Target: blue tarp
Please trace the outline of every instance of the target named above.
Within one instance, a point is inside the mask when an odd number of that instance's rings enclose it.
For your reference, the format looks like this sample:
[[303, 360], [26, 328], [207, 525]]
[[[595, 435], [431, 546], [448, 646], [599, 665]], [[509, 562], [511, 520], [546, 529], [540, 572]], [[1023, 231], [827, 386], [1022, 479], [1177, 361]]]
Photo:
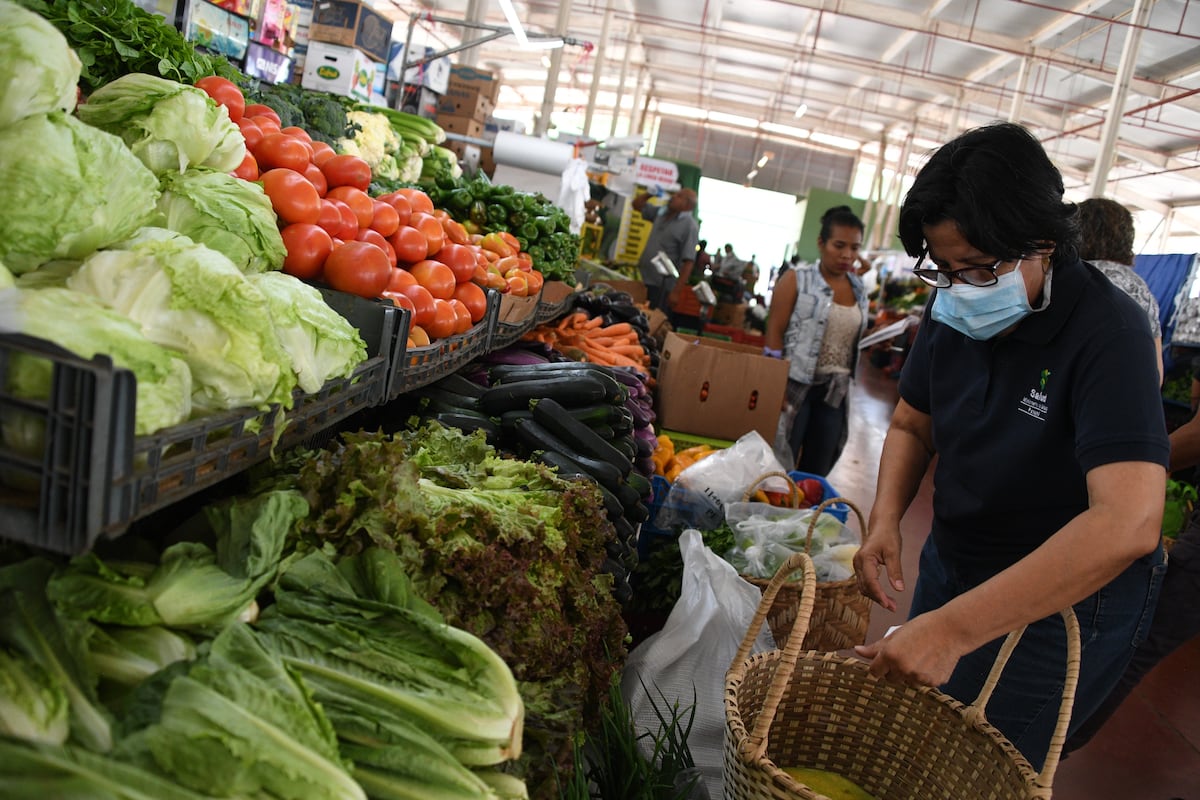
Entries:
[[1172, 362], [1169, 351], [1173, 331], [1177, 297], [1181, 288], [1190, 275], [1197, 256], [1193, 254], [1165, 254], [1163, 255], [1139, 255], [1135, 257], [1134, 271], [1146, 281], [1159, 306], [1160, 320], [1163, 329], [1164, 359], [1164, 368], [1170, 369]]

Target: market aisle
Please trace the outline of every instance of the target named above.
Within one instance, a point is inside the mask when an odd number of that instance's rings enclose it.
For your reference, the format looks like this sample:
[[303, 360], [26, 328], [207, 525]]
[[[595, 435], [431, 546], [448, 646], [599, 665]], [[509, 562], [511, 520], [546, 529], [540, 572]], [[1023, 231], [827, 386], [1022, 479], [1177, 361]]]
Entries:
[[[1095, 740], [1061, 764], [1055, 783], [1054, 800], [1200, 800], [1200, 641], [1192, 641], [1161, 664], [1143, 682]], [[851, 395], [851, 431], [846, 449], [828, 480], [867, 515], [874, 498], [879, 455], [897, 395], [896, 381], [886, 377], [863, 359]], [[916, 557], [927, 534], [931, 515], [932, 485], [928, 475], [902, 525], [905, 543], [904, 570], [909, 587], [916, 581]], [[906, 592], [897, 598], [901, 614], [889, 614], [875, 608], [868, 636], [874, 640], [890, 626], [902, 622], [911, 597]]]

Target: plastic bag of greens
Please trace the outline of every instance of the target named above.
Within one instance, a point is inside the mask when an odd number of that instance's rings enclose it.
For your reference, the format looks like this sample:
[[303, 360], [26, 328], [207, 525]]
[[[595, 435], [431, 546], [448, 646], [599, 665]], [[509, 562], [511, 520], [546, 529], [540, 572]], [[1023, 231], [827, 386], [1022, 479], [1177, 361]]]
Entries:
[[[734, 502], [726, 507], [726, 520], [734, 534], [734, 547], [722, 555], [742, 574], [769, 580], [792, 553], [807, 551], [813, 560], [818, 582], [833, 582], [843, 580], [853, 574], [852, 559], [859, 546], [857, 535], [830, 512], [818, 513], [816, 508], [796, 509], [755, 502]], [[810, 545], [808, 534], [811, 525], [813, 529]]]

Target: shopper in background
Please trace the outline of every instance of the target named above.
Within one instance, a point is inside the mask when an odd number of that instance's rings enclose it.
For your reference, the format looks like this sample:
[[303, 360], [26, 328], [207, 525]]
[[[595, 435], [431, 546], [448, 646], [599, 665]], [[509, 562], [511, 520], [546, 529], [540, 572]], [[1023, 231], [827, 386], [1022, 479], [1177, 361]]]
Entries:
[[1127, 294], [1145, 309], [1155, 341], [1160, 380], [1163, 374], [1161, 328], [1158, 304], [1146, 283], [1133, 269], [1134, 222], [1131, 213], [1118, 202], [1105, 198], [1089, 198], [1078, 205], [1080, 217], [1080, 258], [1096, 267], [1116, 286]]
[[818, 239], [819, 259], [815, 266], [789, 269], [777, 278], [767, 320], [764, 355], [790, 360], [786, 396], [775, 436], [774, 450], [781, 463], [811, 474], [828, 475], [848, 439], [848, 386], [857, 362], [858, 342], [867, 324], [868, 295], [854, 269], [865, 229], [862, 222], [846, 205], [828, 209], [822, 217]]
[[745, 300], [749, 300], [756, 292], [756, 287], [760, 274], [760, 269], [756, 261], [756, 255], [752, 255], [751, 259], [745, 264], [741, 274], [741, 278], [743, 285], [743, 295]]
[[[667, 311], [678, 302], [678, 287], [687, 286], [695, 262], [698, 239], [698, 223], [692, 212], [696, 208], [697, 195], [691, 188], [682, 188], [675, 192], [664, 207], [647, 207], [648, 194], [640, 194], [632, 202], [634, 209], [654, 223], [639, 261], [639, 268], [648, 290], [648, 296], [652, 307]], [[660, 274], [651, 261], [661, 250], [678, 270], [678, 279]]]
[[1169, 454], [1151, 335], [1145, 314], [1131, 299], [1077, 258], [1076, 207], [1063, 201], [1063, 181], [1038, 141], [1019, 125], [1001, 123], [967, 131], [935, 152], [917, 176], [900, 209], [899, 234], [920, 278], [938, 288], [900, 376], [899, 399], [883, 448], [868, 537], [854, 560], [860, 591], [891, 611], [897, 605], [880, 583], [885, 571], [892, 590], [903, 591], [900, 522], [935, 455], [933, 525], [923, 550], [908, 621], [888, 637], [858, 648], [874, 675], [910, 684], [936, 685], [964, 703], [975, 700], [1007, 632], [1029, 625], [987, 706], [987, 717], [1038, 769], [1043, 765], [1056, 719], [1066, 661], [1064, 629], [1058, 611], [1074, 604], [1084, 644], [1070, 730], [1078, 729], [1110, 692], [1149, 626], [1164, 568], [1159, 536]]
[[701, 239], [697, 245], [697, 251], [691, 277], [690, 283], [694, 285], [700, 281], [706, 280], [710, 277], [712, 264], [712, 259], [710, 255], [707, 251], [707, 240]]

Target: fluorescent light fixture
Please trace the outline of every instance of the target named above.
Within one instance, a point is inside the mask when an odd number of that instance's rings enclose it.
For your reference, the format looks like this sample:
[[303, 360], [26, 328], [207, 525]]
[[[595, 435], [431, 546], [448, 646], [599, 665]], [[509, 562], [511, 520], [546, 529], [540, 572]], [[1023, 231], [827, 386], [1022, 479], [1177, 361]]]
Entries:
[[707, 118], [708, 114], [706, 110], [700, 108], [672, 103], [664, 102], [659, 102], [656, 110], [661, 114], [691, 119], [702, 120]]
[[520, 45], [521, 49], [530, 50], [547, 50], [561, 48], [565, 43], [563, 39], [559, 37], [552, 37], [550, 38], [527, 39], [524, 43]]
[[546, 55], [541, 56], [541, 65], [547, 69], [551, 69], [552, 65], [551, 59]]
[[769, 159], [769, 156], [764, 154], [757, 162], [756, 165], [757, 168], [760, 169], [765, 166]]
[[771, 122], [764, 122], [759, 125], [761, 130], [778, 135], [792, 137], [800, 139], [805, 139], [809, 138], [811, 132], [806, 129], [789, 126]]
[[752, 169], [747, 175], [747, 180], [752, 180], [756, 177], [758, 173], [758, 169]]
[[794, 118], [798, 119], [805, 115], [808, 109], [807, 103], [801, 103], [794, 113]]
[[759, 125], [758, 120], [752, 118], [715, 111], [710, 111], [707, 118], [711, 121], [736, 126], [754, 128]]
[[512, 31], [520, 46], [524, 47], [528, 43], [528, 39], [511, 0], [498, 0], [501, 9]]
[[861, 144], [858, 140], [823, 133], [819, 132], [811, 133], [810, 139], [816, 142], [843, 149], [856, 150], [860, 148]]

